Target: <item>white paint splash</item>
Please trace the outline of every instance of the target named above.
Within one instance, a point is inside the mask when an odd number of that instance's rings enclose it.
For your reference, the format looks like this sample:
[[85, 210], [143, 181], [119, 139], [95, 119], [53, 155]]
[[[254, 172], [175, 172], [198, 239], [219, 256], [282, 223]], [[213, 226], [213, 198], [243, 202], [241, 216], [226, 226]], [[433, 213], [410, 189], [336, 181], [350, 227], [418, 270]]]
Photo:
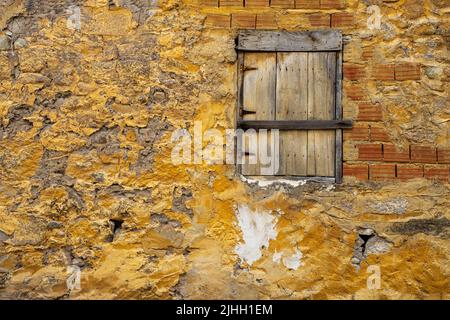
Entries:
[[288, 257], [284, 257], [282, 260], [284, 265], [289, 269], [293, 270], [297, 270], [302, 264], [301, 259], [303, 256], [302, 252], [298, 249], [296, 249], [294, 254]]
[[281, 252], [275, 252], [273, 255], [273, 262], [279, 264], [281, 260], [283, 253]]
[[281, 261], [285, 267], [291, 270], [296, 270], [301, 266], [304, 264], [301, 261], [301, 260], [303, 256], [302, 252], [297, 248], [296, 247], [295, 252], [295, 253], [290, 256], [284, 257], [283, 258], [284, 253], [282, 252], [276, 252], [274, 253], [272, 258], [273, 262], [277, 263], [278, 265]]
[[246, 261], [250, 265], [262, 257], [262, 248], [269, 248], [269, 241], [275, 239], [277, 235], [277, 232], [275, 228], [277, 222], [277, 218], [269, 213], [271, 212], [265, 212], [251, 211], [247, 205], [238, 205], [236, 215], [237, 213], [238, 224], [242, 232], [243, 242], [238, 244], [235, 249], [236, 254], [238, 254], [242, 261]]

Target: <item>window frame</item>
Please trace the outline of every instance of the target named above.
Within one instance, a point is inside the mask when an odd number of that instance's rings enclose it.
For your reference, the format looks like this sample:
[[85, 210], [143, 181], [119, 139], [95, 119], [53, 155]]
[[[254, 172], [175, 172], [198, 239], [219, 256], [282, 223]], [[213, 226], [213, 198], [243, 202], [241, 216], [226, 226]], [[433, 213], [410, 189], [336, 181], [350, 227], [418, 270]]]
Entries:
[[[264, 176], [265, 179], [271, 178], [295, 180], [300, 180], [341, 183], [342, 179], [343, 155], [343, 128], [352, 128], [352, 120], [343, 120], [342, 107], [342, 87], [343, 73], [342, 68], [343, 46], [342, 35], [340, 30], [329, 30], [301, 31], [292, 32], [288, 31], [248, 30], [239, 30], [236, 43], [237, 59], [237, 93], [236, 128], [245, 129], [258, 129], [301, 130], [335, 130], [335, 164], [334, 177], [306, 176], [291, 176], [287, 175], [273, 176]], [[336, 52], [335, 111], [333, 120], [243, 120], [243, 101], [244, 65], [244, 52]], [[242, 165], [238, 163], [237, 168], [238, 173], [242, 175]]]

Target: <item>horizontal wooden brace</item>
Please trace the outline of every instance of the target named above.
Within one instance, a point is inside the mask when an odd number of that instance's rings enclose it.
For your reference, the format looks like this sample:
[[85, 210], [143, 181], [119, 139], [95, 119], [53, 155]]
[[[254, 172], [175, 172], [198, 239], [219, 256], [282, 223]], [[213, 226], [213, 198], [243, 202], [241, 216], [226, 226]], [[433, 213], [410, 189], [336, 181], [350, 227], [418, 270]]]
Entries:
[[337, 51], [342, 50], [342, 33], [338, 30], [326, 30], [304, 31], [297, 31], [293, 32], [283, 31], [255, 30], [241, 30], [238, 36], [237, 50], [248, 51], [283, 51], [288, 52], [311, 51]]
[[282, 184], [288, 182], [302, 181], [322, 183], [336, 183], [336, 177], [310, 176], [294, 176], [284, 175], [266, 176], [250, 175], [246, 175], [247, 183], [262, 182], [271, 182], [274, 184]]
[[308, 130], [315, 129], [320, 130], [333, 129], [337, 129], [352, 128], [352, 120], [241, 120], [237, 122], [238, 128], [247, 129], [251, 128], [258, 129], [268, 129], [291, 130]]

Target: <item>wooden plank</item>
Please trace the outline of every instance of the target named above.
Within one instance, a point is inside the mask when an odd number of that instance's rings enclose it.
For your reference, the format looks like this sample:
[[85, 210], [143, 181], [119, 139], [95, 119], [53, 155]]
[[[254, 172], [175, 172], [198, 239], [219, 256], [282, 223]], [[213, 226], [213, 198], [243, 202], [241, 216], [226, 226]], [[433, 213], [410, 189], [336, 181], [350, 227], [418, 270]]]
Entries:
[[[335, 91], [336, 91], [335, 114], [335, 119], [339, 120], [342, 119], [342, 80], [343, 76], [342, 69], [342, 51], [338, 51], [336, 57], [336, 86]], [[336, 143], [335, 152], [335, 175], [336, 183], [341, 183], [343, 174], [343, 162], [342, 164], [343, 153], [342, 129], [336, 129], [336, 138], [335, 145]]]
[[[317, 52], [313, 53], [308, 53], [308, 119], [323, 120], [335, 119], [335, 87], [336, 65], [336, 54], [333, 52]], [[335, 170], [335, 131], [311, 130], [308, 133], [308, 153], [307, 174], [310, 176], [334, 176]]]
[[[276, 53], [245, 53], [244, 57], [243, 78], [243, 109], [244, 113], [241, 118], [244, 120], [275, 120], [275, 104], [276, 72]], [[260, 174], [260, 163], [255, 164], [242, 164], [242, 174], [249, 175], [256, 174]], [[243, 152], [248, 152], [250, 156], [257, 152], [257, 148], [247, 149]], [[249, 157], [246, 157], [246, 162], [248, 163]]]
[[244, 56], [244, 52], [238, 52], [237, 71], [237, 90], [238, 88], [237, 95], [238, 95], [237, 104], [236, 121], [238, 121], [242, 119], [241, 115], [241, 111], [243, 107], [243, 80]]
[[352, 126], [352, 120], [269, 120], [265, 121], [253, 120], [239, 120], [238, 123], [238, 127], [245, 129], [251, 128], [258, 129], [268, 129], [291, 130], [309, 130], [313, 129], [328, 130], [351, 128]]
[[247, 183], [252, 183], [251, 179], [257, 179], [257, 181], [264, 181], [277, 183], [281, 184], [286, 183], [288, 180], [290, 185], [293, 181], [304, 181], [323, 184], [323, 183], [327, 183], [331, 184], [335, 182], [335, 178], [333, 177], [317, 177], [295, 176], [258, 176], [255, 175], [251, 176], [247, 176], [247, 179], [248, 177]]
[[[242, 119], [240, 114], [243, 107], [243, 78], [244, 56], [244, 52], [238, 50], [237, 57], [238, 57], [237, 64], [237, 93], [238, 95], [236, 112], [235, 114], [236, 128], [239, 128], [238, 122]], [[234, 139], [235, 144], [234, 149], [234, 153], [238, 158], [241, 154], [241, 150], [237, 150], [237, 139]], [[240, 165], [236, 159], [236, 163], [237, 173], [240, 174], [242, 173], [242, 165]]]
[[238, 42], [237, 49], [245, 51], [286, 51], [290, 52], [294, 51], [298, 52], [303, 51], [336, 51], [342, 49], [342, 35], [340, 31], [336, 30], [326, 30], [306, 31], [296, 32], [280, 31], [258, 30], [241, 30], [238, 36]]
[[244, 114], [242, 118], [244, 120], [275, 120], [275, 99], [276, 77], [276, 53], [245, 53], [244, 60], [243, 83], [243, 107], [244, 111], [253, 111], [256, 113], [250, 114]]
[[[280, 51], [277, 55], [277, 76], [276, 99], [276, 120], [307, 120], [307, 64], [308, 54], [297, 52], [288, 53]], [[279, 175], [306, 175], [307, 163], [307, 131], [289, 130], [280, 132], [280, 156], [279, 160], [280, 166]]]

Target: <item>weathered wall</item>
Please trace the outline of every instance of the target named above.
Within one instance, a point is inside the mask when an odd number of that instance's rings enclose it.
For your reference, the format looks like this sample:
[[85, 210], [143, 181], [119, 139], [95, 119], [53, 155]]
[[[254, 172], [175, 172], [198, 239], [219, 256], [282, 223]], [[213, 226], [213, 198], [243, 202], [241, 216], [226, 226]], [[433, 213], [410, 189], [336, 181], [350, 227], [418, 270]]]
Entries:
[[[36, 1], [1, 0], [0, 9], [0, 298], [161, 298], [287, 298], [291, 299], [430, 298], [449, 298], [450, 258], [449, 123], [449, 8], [446, 0], [296, 0], [245, 0], [206, 1], [58, 0]], [[192, 128], [194, 120], [201, 120], [204, 128], [233, 128], [236, 96], [236, 66], [235, 37], [237, 28], [300, 30], [330, 28], [341, 28], [345, 36], [344, 65], [344, 118], [355, 119], [355, 128], [344, 135], [344, 183], [338, 186], [313, 184], [260, 186], [242, 181], [231, 165], [171, 165], [171, 132], [176, 128]], [[367, 29], [367, 7], [376, 4], [382, 11], [381, 29]], [[368, 266], [380, 266], [381, 289], [367, 288]], [[81, 273], [80, 289], [69, 290], [65, 281], [79, 269]]]

